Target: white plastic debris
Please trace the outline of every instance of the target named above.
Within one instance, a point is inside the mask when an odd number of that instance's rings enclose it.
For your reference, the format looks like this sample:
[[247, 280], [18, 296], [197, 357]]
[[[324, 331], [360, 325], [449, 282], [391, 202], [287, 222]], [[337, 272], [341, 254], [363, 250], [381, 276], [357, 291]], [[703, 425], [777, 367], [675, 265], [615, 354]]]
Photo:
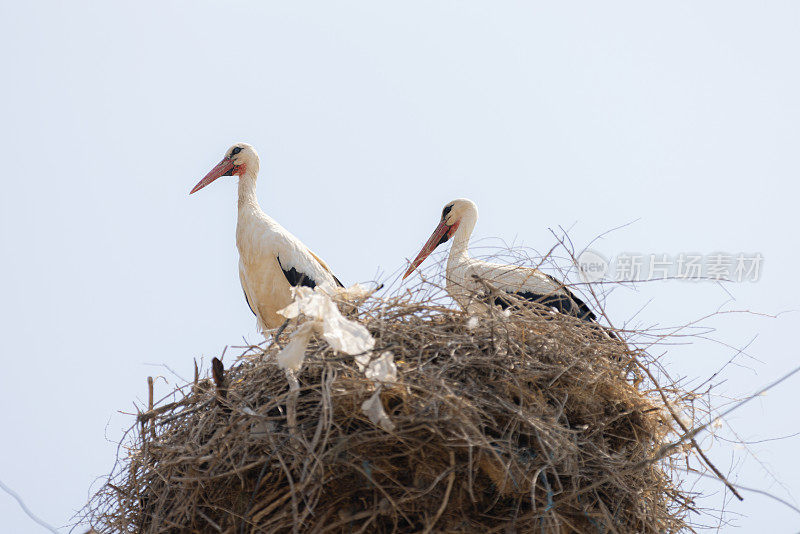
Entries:
[[384, 409], [380, 396], [381, 389], [379, 386], [373, 395], [367, 400], [363, 402], [361, 407], [363, 412], [367, 415], [372, 423], [377, 425], [385, 431], [390, 432], [394, 430], [395, 426], [389, 418]]
[[376, 387], [375, 393], [367, 400], [362, 403], [362, 412], [366, 414], [372, 423], [377, 425], [384, 430], [388, 432], [392, 431], [395, 427], [383, 407], [380, 395], [382, 384], [395, 382], [397, 378], [397, 368], [394, 362], [394, 355], [389, 351], [385, 351], [377, 358], [371, 361], [368, 356], [356, 356], [356, 360], [362, 370], [367, 378], [372, 380]]
[[390, 350], [382, 353], [380, 357], [370, 362], [368, 366], [364, 372], [367, 378], [380, 383], [391, 382], [395, 382], [397, 378], [397, 369], [394, 361], [394, 357]]
[[293, 334], [289, 343], [276, 357], [278, 365], [283, 369], [295, 371], [299, 371], [304, 361], [306, 349], [312, 335], [318, 328], [317, 322], [308, 322], [304, 324]]
[[386, 351], [374, 360], [371, 359], [375, 341], [365, 326], [344, 317], [330, 295], [334, 294], [351, 298], [358, 296], [365, 298], [369, 293], [359, 284], [345, 290], [319, 286], [313, 289], [306, 287], [292, 288], [294, 300], [289, 306], [277, 312], [288, 319], [304, 316], [308, 320], [292, 336], [291, 341], [277, 356], [278, 364], [286, 371], [291, 383], [293, 372], [301, 370], [306, 349], [311, 337], [315, 333], [320, 334], [335, 351], [352, 355], [360, 369], [377, 386], [374, 394], [367, 400], [363, 402], [361, 408], [371, 421], [387, 432], [395, 428], [385, 411], [380, 398], [381, 384], [395, 382], [397, 378], [397, 370], [392, 352]]
[[338, 312], [333, 302], [327, 294], [321, 290], [317, 290], [304, 286], [300, 286], [291, 288], [294, 301], [286, 307], [276, 312], [289, 319], [295, 318], [302, 314], [314, 319], [320, 319], [329, 313], [333, 313], [331, 307]]
[[358, 367], [361, 372], [365, 372], [365, 371], [371, 360], [372, 352], [367, 352], [358, 354], [353, 357]]
[[337, 315], [329, 314], [323, 318], [322, 331], [323, 337], [331, 346], [334, 350], [352, 355], [366, 352], [372, 350], [375, 344], [375, 340], [364, 326], [356, 322], [344, 318], [334, 306]]
[[302, 314], [312, 320], [321, 322], [321, 330], [322, 336], [334, 350], [352, 355], [369, 351], [374, 347], [375, 341], [363, 325], [345, 318], [341, 313], [326, 291], [331, 291], [324, 287], [312, 289], [307, 287], [293, 288], [295, 299], [292, 304], [277, 312], [290, 319], [295, 318]]

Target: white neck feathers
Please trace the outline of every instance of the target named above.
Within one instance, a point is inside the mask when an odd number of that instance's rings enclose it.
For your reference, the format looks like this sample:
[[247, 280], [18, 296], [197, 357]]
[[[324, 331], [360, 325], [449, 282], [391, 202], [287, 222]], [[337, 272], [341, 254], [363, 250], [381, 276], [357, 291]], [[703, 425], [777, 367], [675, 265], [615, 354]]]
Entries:
[[248, 169], [239, 177], [238, 192], [238, 208], [241, 209], [249, 206], [258, 207], [258, 203], [256, 193], [257, 171], [252, 171]]
[[477, 220], [477, 215], [471, 211], [467, 211], [462, 217], [457, 230], [454, 235], [452, 244], [448, 260], [448, 263], [459, 262], [469, 259], [468, 249], [470, 238]]

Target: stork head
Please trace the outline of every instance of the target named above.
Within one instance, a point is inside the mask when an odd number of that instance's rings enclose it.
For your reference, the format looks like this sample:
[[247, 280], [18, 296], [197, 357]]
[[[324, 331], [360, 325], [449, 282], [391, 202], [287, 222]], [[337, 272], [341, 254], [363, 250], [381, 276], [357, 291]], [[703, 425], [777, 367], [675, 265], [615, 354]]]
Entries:
[[477, 207], [474, 202], [468, 199], [456, 199], [446, 204], [443, 208], [439, 224], [412, 263], [404, 275], [403, 280], [407, 277], [439, 246], [451, 239], [461, 225], [469, 226], [469, 233], [477, 220]]
[[246, 143], [237, 143], [228, 149], [225, 156], [222, 161], [213, 168], [189, 193], [192, 194], [206, 186], [222, 176], [243, 175], [248, 169], [257, 174], [259, 167], [259, 157], [254, 147]]

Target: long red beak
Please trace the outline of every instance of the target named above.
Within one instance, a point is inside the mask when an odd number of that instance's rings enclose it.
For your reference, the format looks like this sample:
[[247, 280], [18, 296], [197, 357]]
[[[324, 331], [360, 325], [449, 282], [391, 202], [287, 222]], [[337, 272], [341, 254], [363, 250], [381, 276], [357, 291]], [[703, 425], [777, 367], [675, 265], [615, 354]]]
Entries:
[[454, 233], [458, 226], [458, 222], [453, 225], [447, 225], [443, 220], [436, 228], [417, 256], [412, 262], [409, 268], [403, 276], [403, 280], [407, 277], [441, 244], [446, 241], [445, 236], [448, 238]]
[[192, 194], [203, 188], [222, 176], [230, 175], [235, 166], [232, 160], [226, 157], [209, 172], [201, 181], [196, 184], [189, 194]]

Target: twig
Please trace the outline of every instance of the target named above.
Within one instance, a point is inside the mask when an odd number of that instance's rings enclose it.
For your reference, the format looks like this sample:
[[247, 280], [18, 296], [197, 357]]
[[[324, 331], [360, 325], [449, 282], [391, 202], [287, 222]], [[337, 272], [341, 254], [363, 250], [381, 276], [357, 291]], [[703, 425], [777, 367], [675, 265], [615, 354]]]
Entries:
[[163, 413], [169, 412], [179, 407], [195, 403], [197, 399], [197, 395], [190, 395], [179, 401], [167, 404], [137, 415], [137, 422], [143, 423]]
[[[653, 458], [646, 461], [651, 463], [657, 461], [666, 456], [669, 451], [675, 448], [685, 441], [690, 439], [694, 444], [694, 437], [703, 431], [717, 419], [724, 417], [745, 404], [783, 382], [800, 371], [800, 367], [798, 367], [749, 396], [724, 411], [708, 422], [689, 431], [677, 418], [676, 420], [685, 432], [678, 440], [662, 446]], [[667, 402], [668, 409], [672, 410]]]
[[196, 512], [199, 516], [205, 520], [218, 532], [223, 532], [222, 528], [199, 509], [197, 509]]
[[26, 505], [22, 499], [17, 493], [0, 481], [0, 489], [2, 489], [18, 502], [18, 504], [25, 514], [29, 516], [32, 520], [44, 528], [56, 534], [59, 534], [56, 529], [36, 516]]
[[[689, 440], [696, 451], [706, 464], [731, 491], [741, 502], [744, 498], [727, 479], [723, 473], [714, 465], [706, 455], [693, 436], [704, 427], [700, 427], [696, 432], [692, 433], [675, 412], [671, 404], [660, 386], [655, 386], [672, 418], [680, 427], [683, 430], [684, 434], [677, 442], [663, 447], [661, 451], [652, 458], [638, 463], [631, 468], [635, 470], [639, 469], [658, 461], [662, 458], [671, 450], [687, 439]], [[647, 367], [637, 361], [637, 364], [648, 376], [653, 383], [657, 384], [655, 378]]]
[[[148, 412], [152, 411], [154, 406], [154, 381], [152, 376], [147, 376], [148, 392]], [[149, 427], [151, 436], [151, 440], [155, 440], [155, 431], [154, 420], [151, 418]]]
[[452, 489], [455, 477], [455, 456], [452, 450], [449, 452], [450, 458], [451, 472], [448, 478], [448, 481], [444, 497], [440, 506], [431, 522], [427, 526], [423, 533], [424, 534], [429, 534], [438, 520], [442, 515], [449, 501], [450, 494]]
[[[794, 505], [786, 500], [766, 491], [755, 488], [744, 486], [736, 482], [735, 486], [739, 489], [753, 493], [759, 494], [765, 496], [782, 504], [783, 504], [797, 513], [800, 514], [800, 508]], [[716, 479], [716, 477], [712, 477], [704, 473], [696, 471], [690, 471], [693, 473], [705, 478]]]

